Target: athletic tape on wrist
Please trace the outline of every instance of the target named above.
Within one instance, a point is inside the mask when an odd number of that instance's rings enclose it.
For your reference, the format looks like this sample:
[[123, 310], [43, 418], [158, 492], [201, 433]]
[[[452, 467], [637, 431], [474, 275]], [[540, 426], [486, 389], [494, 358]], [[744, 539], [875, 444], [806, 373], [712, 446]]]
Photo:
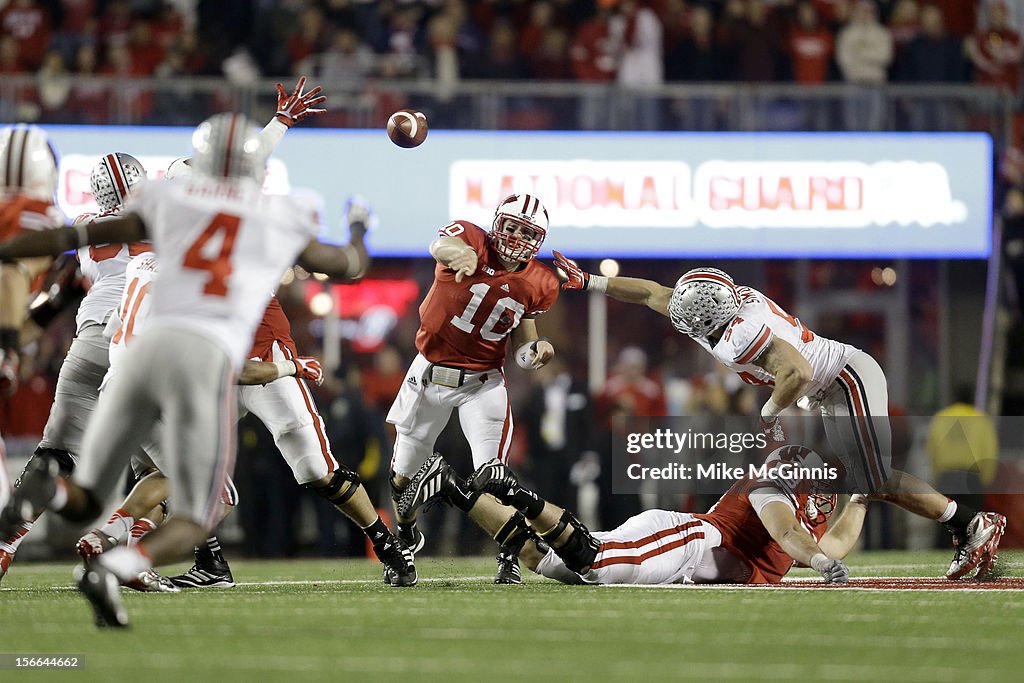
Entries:
[[784, 409], [784, 407], [775, 402], [773, 398], [769, 397], [761, 410], [761, 416], [766, 420], [772, 420], [778, 417]]
[[278, 374], [278, 378], [292, 376], [296, 375], [298, 371], [298, 366], [293, 360], [272, 361], [275, 366], [276, 366]]
[[595, 291], [603, 293], [607, 291], [608, 283], [609, 278], [604, 276], [591, 274], [589, 278], [589, 283], [587, 289], [589, 291]]

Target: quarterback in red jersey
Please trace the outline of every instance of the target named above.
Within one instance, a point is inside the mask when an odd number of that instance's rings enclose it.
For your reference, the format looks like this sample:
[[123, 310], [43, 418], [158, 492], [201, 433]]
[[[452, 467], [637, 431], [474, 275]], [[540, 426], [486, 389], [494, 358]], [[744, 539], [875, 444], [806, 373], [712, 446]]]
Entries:
[[[842, 560], [855, 545], [867, 507], [867, 498], [855, 493], [837, 521], [829, 523], [838, 501], [829, 473], [839, 480], [842, 470], [826, 464], [818, 454], [803, 446], [785, 445], [770, 453], [761, 471], [735, 483], [706, 515], [654, 509], [641, 512], [610, 532], [592, 532], [571, 513], [543, 499], [521, 485], [514, 474], [498, 459], [484, 464], [464, 484], [470, 491], [490, 493], [525, 517], [539, 540], [527, 540], [520, 549], [520, 559], [537, 574], [569, 584], [779, 583], [795, 562], [815, 568], [829, 584], [848, 582], [849, 572]], [[495, 531], [505, 522], [495, 515], [485, 529]], [[451, 488], [443, 485], [435, 497], [451, 496]]]
[[[443, 473], [439, 468], [440, 459], [431, 458], [434, 444], [454, 409], [458, 409], [462, 428], [470, 445], [475, 468], [493, 459], [505, 462], [511, 440], [512, 421], [503, 368], [510, 338], [535, 369], [545, 365], [554, 355], [554, 346], [538, 335], [535, 318], [549, 309], [559, 294], [559, 281], [551, 269], [534, 260], [548, 230], [548, 213], [538, 197], [528, 194], [515, 194], [498, 205], [490, 232], [466, 221], [456, 221], [440, 229], [438, 238], [429, 246], [436, 263], [434, 283], [419, 308], [421, 323], [415, 339], [418, 352], [386, 420], [396, 426], [397, 435], [392, 463], [391, 481], [398, 512], [398, 534], [410, 548], [418, 550], [425, 541], [415, 525], [416, 508]], [[521, 582], [514, 551], [499, 553], [499, 583]], [[467, 494], [456, 504], [469, 513], [478, 497]], [[525, 521], [519, 520], [525, 540]], [[418, 486], [408, 486], [415, 477]]]

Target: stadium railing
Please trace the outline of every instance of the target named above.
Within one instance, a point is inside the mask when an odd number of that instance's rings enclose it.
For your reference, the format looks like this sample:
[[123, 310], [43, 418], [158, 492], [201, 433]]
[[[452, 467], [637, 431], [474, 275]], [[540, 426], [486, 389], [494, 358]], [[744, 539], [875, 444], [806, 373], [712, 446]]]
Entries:
[[[393, 110], [410, 106], [427, 114], [433, 128], [497, 129], [754, 131], [759, 130], [894, 130], [939, 131], [984, 130], [994, 134], [997, 150], [1010, 132], [1016, 100], [1011, 92], [987, 86], [894, 84], [879, 86], [832, 84], [808, 87], [795, 84], [749, 83], [669, 84], [647, 89], [581, 82], [392, 80], [368, 79], [358, 82], [321, 82], [328, 96], [328, 114], [312, 123], [319, 126], [364, 128], [381, 126]], [[238, 85], [218, 77], [146, 78], [14, 75], [6, 74], [0, 82], [0, 120], [48, 123], [79, 123], [165, 125], [192, 125], [214, 112], [236, 109], [262, 118], [276, 106], [274, 78]]]

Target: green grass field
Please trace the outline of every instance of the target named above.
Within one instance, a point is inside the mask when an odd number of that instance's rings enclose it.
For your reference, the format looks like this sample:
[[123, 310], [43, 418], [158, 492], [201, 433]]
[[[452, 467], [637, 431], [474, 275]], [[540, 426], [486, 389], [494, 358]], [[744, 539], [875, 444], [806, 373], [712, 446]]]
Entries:
[[[0, 653], [79, 655], [85, 659], [81, 670], [0, 670], [1, 681], [210, 681], [331, 680], [335, 681], [420, 680], [470, 681], [523, 680], [710, 681], [714, 680], [893, 681], [1020, 681], [1024, 675], [1024, 591], [893, 591], [769, 589], [594, 587], [565, 586], [529, 575], [525, 587], [491, 585], [492, 560], [423, 558], [418, 564], [422, 583], [413, 589], [390, 589], [381, 584], [377, 565], [366, 560], [234, 561], [237, 588], [166, 595], [126, 593], [126, 605], [133, 623], [131, 631], [96, 631], [86, 602], [70, 587], [71, 564], [16, 564], [0, 589]], [[849, 562], [857, 576], [938, 576], [948, 563], [947, 553], [859, 553]], [[1024, 576], [1024, 553], [1003, 551], [1000, 562], [1008, 576]], [[805, 569], [793, 575], [811, 577]]]

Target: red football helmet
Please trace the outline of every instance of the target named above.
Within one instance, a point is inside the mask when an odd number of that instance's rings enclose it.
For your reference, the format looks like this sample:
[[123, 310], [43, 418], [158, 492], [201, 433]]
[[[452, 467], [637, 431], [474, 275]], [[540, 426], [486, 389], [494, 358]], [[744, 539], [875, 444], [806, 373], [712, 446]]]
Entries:
[[546, 236], [549, 223], [548, 214], [544, 206], [536, 196], [528, 194], [513, 194], [501, 202], [497, 208], [489, 236], [492, 247], [503, 259], [510, 261], [527, 262], [535, 258]]

